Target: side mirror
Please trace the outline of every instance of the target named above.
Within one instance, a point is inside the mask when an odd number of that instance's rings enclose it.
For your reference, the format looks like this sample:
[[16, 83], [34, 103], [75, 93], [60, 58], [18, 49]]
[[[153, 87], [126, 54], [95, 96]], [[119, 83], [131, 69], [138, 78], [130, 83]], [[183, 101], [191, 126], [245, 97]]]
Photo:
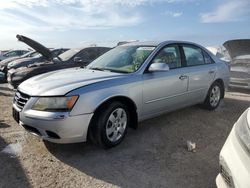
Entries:
[[81, 57], [74, 57], [74, 62], [78, 63], [82, 63], [83, 61]]
[[165, 63], [152, 63], [149, 68], [148, 71], [151, 72], [165, 72], [170, 70], [169, 65]]

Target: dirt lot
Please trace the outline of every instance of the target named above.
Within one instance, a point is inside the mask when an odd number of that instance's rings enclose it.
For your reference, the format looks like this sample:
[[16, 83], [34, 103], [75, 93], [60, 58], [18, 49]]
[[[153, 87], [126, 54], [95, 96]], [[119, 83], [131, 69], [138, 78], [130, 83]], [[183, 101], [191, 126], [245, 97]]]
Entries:
[[[250, 106], [250, 94], [245, 91], [235, 91], [227, 92], [226, 97], [217, 110], [212, 112], [203, 110], [196, 106], [191, 107], [140, 123], [139, 130], [129, 130], [129, 131], [123, 143], [117, 147], [109, 150], [102, 150], [92, 145], [80, 144], [61, 145], [44, 142], [37, 138], [25, 132], [18, 124], [14, 122], [11, 116], [11, 105], [13, 93], [7, 88], [6, 84], [0, 84], [0, 152], [0, 187], [116, 187], [207, 187], [215, 187], [215, 178], [218, 172], [218, 156], [221, 148], [234, 123], [245, 109]], [[188, 152], [186, 148], [186, 140], [191, 140], [197, 143], [197, 153]], [[8, 145], [15, 149], [16, 154], [7, 154], [2, 151]]]

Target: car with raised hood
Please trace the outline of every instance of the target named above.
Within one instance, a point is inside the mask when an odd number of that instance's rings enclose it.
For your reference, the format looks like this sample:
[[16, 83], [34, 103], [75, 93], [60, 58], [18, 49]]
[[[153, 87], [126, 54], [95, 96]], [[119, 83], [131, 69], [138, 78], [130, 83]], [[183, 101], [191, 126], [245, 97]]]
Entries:
[[40, 54], [34, 57], [26, 58], [25, 58], [13, 61], [7, 65], [8, 70], [12, 69], [16, 69], [20, 67], [25, 67], [31, 64], [39, 62], [48, 61], [49, 61], [56, 57], [62, 53], [68, 50], [68, 48], [64, 48], [50, 49], [35, 41], [25, 36], [21, 35], [17, 35], [16, 37], [19, 41], [23, 42], [39, 53]]
[[11, 51], [7, 51], [7, 52], [0, 55], [0, 61], [1, 61], [8, 58], [14, 57], [18, 57], [23, 55], [29, 52], [28, 50], [9, 50]]
[[188, 106], [198, 104], [202, 104], [207, 109], [211, 110], [216, 109], [219, 105], [229, 81], [229, 69], [225, 62], [221, 61], [200, 45], [188, 42], [176, 41], [166, 41], [164, 42], [142, 42], [130, 43], [115, 47], [92, 62], [85, 68], [74, 68], [56, 71], [47, 73], [30, 78], [19, 85], [15, 94], [13, 102], [13, 116], [16, 121], [28, 131], [46, 140], [57, 143], [66, 143], [83, 142], [88, 139], [105, 148], [110, 148], [120, 143], [126, 134], [128, 127], [137, 128], [137, 122], [168, 112]]
[[250, 108], [248, 108], [239, 118], [235, 123], [222, 149], [220, 153], [219, 160], [220, 171], [216, 179], [216, 183], [218, 188], [250, 188], [250, 165], [249, 167], [250, 161]]
[[232, 60], [231, 59], [230, 68], [230, 82], [229, 86], [239, 88], [250, 89], [250, 39], [239, 39], [235, 40], [231, 40], [227, 41], [223, 44], [224, 46], [227, 50]]
[[39, 55], [39, 53], [35, 51], [31, 51], [21, 56], [14, 57], [8, 58], [0, 62], [0, 71], [4, 73], [5, 73], [5, 78], [7, 78], [7, 73], [8, 69], [7, 68], [8, 64], [12, 62], [13, 61], [24, 58], [28, 58], [31, 57], [31, 58]]
[[8, 81], [10, 85], [14, 88], [17, 88], [18, 85], [29, 78], [33, 77], [33, 76], [53, 71], [63, 69], [75, 67], [83, 67], [85, 66], [101, 55], [105, 53], [111, 49], [112, 48], [104, 47], [86, 47], [84, 48], [79, 48], [71, 49], [61, 54], [57, 57], [50, 61], [47, 61], [39, 63], [35, 63], [27, 67], [23, 67], [10, 71], [12, 72], [8, 74]]

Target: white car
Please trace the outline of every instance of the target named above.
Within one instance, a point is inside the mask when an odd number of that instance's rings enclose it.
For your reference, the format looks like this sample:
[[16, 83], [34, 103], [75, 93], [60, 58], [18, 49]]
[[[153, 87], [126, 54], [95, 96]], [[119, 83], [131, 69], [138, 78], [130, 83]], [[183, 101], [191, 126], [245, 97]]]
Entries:
[[240, 117], [233, 127], [231, 132], [224, 145], [220, 153], [220, 172], [216, 179], [216, 183], [218, 188], [250, 188], [250, 108], [248, 108]]

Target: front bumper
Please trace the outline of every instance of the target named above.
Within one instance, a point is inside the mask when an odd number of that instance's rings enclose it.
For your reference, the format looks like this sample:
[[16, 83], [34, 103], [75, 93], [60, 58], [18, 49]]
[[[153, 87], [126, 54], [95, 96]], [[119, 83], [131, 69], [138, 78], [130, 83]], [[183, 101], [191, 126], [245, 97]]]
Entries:
[[17, 111], [19, 111], [19, 125], [23, 126], [25, 129], [35, 135], [40, 137], [45, 140], [56, 143], [67, 143], [86, 142], [87, 138], [88, 127], [93, 114], [84, 114], [73, 116], [66, 112], [45, 112], [28, 109], [24, 109], [21, 111], [14, 103], [13, 108]]
[[234, 127], [231, 132], [224, 145], [220, 153], [220, 165], [223, 169], [223, 173], [221, 172], [220, 172], [216, 179], [216, 183], [218, 188], [226, 188], [224, 187], [231, 188], [233, 187], [238, 188], [249, 188], [250, 186], [250, 170], [249, 166], [250, 162], [250, 158], [249, 154], [241, 145], [239, 139], [238, 139], [236, 134], [235, 127]]
[[230, 78], [230, 81], [229, 86], [232, 87], [246, 89], [250, 89], [250, 78], [245, 79], [241, 78]]

